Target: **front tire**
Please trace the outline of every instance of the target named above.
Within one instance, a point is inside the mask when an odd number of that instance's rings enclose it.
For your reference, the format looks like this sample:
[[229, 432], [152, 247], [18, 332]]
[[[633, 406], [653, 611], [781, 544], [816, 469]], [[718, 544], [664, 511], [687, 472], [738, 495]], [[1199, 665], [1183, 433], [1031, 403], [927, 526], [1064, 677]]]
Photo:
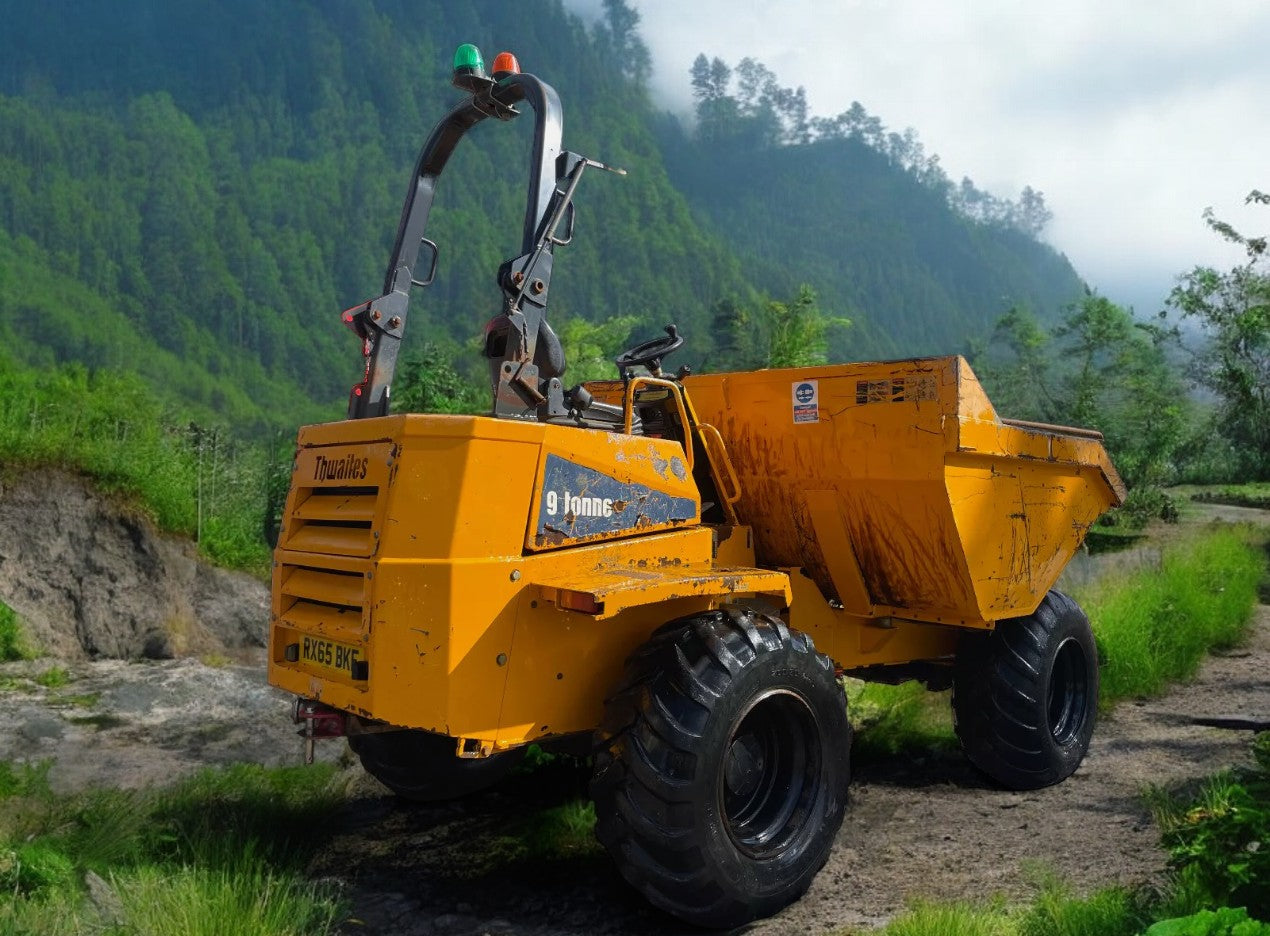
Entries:
[[597, 814], [596, 833], [627, 880], [651, 902], [690, 924], [727, 928], [773, 913], [802, 895], [825, 862], [844, 815], [849, 775], [850, 728], [847, 719], [845, 694], [827, 657], [817, 653], [809, 636], [790, 630], [779, 618], [753, 609], [730, 608], [683, 617], [662, 627], [628, 660], [624, 683], [609, 701], [591, 785]]
[[1088, 618], [1074, 601], [1058, 591], [1049, 591], [1034, 614], [999, 622], [991, 635], [968, 638], [957, 653], [952, 702], [956, 730], [967, 756], [978, 769], [1005, 787], [1020, 790], [1038, 789], [1059, 782], [1074, 773], [1087, 752], [1094, 728], [1099, 690], [1098, 655]]
[[519, 748], [485, 758], [467, 759], [456, 757], [456, 739], [419, 730], [402, 729], [398, 731], [352, 734], [348, 738], [351, 749], [358, 755], [366, 771], [401, 798], [424, 803], [450, 800], [486, 789], [501, 780], [523, 759], [525, 748]]

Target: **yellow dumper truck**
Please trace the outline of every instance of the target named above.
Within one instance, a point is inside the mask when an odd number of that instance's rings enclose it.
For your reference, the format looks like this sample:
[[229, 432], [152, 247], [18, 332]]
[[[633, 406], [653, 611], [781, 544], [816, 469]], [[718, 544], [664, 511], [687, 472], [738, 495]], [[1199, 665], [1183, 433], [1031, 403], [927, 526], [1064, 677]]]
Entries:
[[[1098, 692], [1097, 653], [1085, 614], [1052, 586], [1094, 520], [1124, 495], [1097, 433], [999, 418], [965, 360], [951, 357], [695, 376], [663, 373], [662, 360], [683, 342], [674, 327], [617, 358], [618, 380], [566, 387], [564, 353], [546, 318], [553, 253], [573, 237], [572, 199], [584, 170], [612, 168], [561, 149], [562, 117], [557, 93], [503, 52], [488, 75], [474, 46], [459, 47], [454, 82], [468, 94], [432, 131], [415, 168], [381, 295], [343, 314], [362, 342], [366, 372], [350, 396], [348, 420], [302, 428], [274, 566], [269, 679], [298, 696], [297, 715], [310, 737], [345, 735], [368, 771], [402, 797], [437, 801], [496, 783], [530, 745], [587, 740], [593, 756], [597, 833], [625, 878], [655, 904], [689, 922], [726, 928], [772, 912], [801, 896], [826, 859], [846, 806], [851, 739], [842, 676], [952, 687], [956, 730], [969, 759], [994, 782], [1022, 790], [1057, 783], [1077, 769], [1091, 740]], [[521, 252], [497, 271], [503, 309], [484, 327], [494, 403], [488, 416], [389, 414], [390, 386], [413, 287], [430, 283], [439, 251], [424, 235], [436, 182], [463, 133], [487, 117], [513, 120], [526, 105], [534, 112], [535, 135]]]

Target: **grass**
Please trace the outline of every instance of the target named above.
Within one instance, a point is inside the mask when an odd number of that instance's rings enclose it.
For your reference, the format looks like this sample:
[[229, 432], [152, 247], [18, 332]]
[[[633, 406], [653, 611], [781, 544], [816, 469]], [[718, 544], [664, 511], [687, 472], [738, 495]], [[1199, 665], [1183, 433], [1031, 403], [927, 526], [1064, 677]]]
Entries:
[[196, 934], [235, 936], [293, 936], [332, 933], [345, 908], [334, 885], [308, 882], [302, 872], [340, 798], [330, 767], [266, 769], [250, 765], [201, 772], [166, 789], [134, 791], [100, 790], [60, 797], [48, 789], [48, 768], [0, 764], [0, 932], [42, 934], [126, 933], [153, 936]]
[[1159, 570], [1144, 570], [1107, 579], [1076, 596], [1093, 623], [1103, 660], [1101, 703], [1105, 706], [1124, 698], [1158, 693], [1171, 682], [1192, 677], [1207, 651], [1234, 646], [1244, 635], [1265, 569], [1265, 557], [1254, 547], [1252, 531], [1244, 528], [1220, 528], [1207, 531], [1165, 549]]
[[58, 694], [49, 699], [53, 704], [75, 708], [92, 708], [100, 702], [101, 693], [97, 692], [69, 694]]
[[248, 440], [223, 427], [201, 427], [163, 408], [138, 377], [70, 364], [27, 371], [0, 360], [0, 425], [0, 469], [27, 472], [53, 466], [90, 477], [102, 490], [119, 496], [142, 511], [163, 530], [197, 538], [199, 552], [216, 563], [266, 576], [271, 555], [263, 533], [265, 515], [288, 478], [290, 439]]
[[593, 854], [600, 855], [602, 850], [592, 833], [596, 819], [593, 802], [586, 799], [578, 799], [544, 809], [525, 818], [515, 833], [517, 857], [550, 860]]
[[1270, 509], [1270, 482], [1250, 482], [1241, 484], [1230, 484], [1213, 487], [1195, 488], [1188, 488], [1190, 498], [1195, 501], [1215, 503], [1263, 509]]
[[1018, 923], [1014, 915], [999, 905], [981, 906], [969, 903], [941, 904], [918, 902], [906, 913], [898, 917], [879, 932], [887, 936], [1019, 936]]
[[897, 685], [861, 682], [853, 679], [847, 681], [848, 709], [855, 732], [851, 755], [866, 760], [903, 753], [912, 755], [953, 751], [958, 744], [952, 725], [951, 711], [948, 692], [930, 692], [920, 683], [908, 682]]
[[53, 689], [62, 688], [69, 684], [71, 678], [69, 673], [65, 668], [58, 666], [52, 666], [38, 674], [34, 679], [35, 683], [46, 688]]
[[7, 605], [0, 601], [0, 662], [7, 662], [34, 659], [38, 655], [17, 613]]

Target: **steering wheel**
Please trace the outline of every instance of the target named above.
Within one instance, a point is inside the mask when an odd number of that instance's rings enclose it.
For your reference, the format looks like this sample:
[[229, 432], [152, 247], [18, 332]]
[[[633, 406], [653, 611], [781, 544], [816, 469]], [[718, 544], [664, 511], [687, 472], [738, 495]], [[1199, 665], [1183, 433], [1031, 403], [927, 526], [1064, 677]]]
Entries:
[[666, 337], [657, 338], [641, 343], [623, 352], [615, 359], [615, 364], [624, 377], [629, 369], [639, 365], [645, 366], [653, 376], [661, 376], [661, 360], [683, 344], [683, 338], [678, 334], [677, 327], [673, 324], [665, 326]]

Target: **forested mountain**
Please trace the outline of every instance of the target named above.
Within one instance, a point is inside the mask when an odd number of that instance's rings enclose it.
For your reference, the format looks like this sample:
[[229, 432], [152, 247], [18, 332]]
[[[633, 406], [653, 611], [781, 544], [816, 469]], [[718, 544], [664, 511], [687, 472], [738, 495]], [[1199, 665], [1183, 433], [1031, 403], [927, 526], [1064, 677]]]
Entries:
[[[343, 0], [337, 2], [225, 0], [48, 0], [40, 4], [0, 0], [0, 336], [12, 367], [70, 361], [139, 372], [172, 404], [244, 429], [334, 414], [357, 373], [357, 343], [338, 325], [337, 312], [378, 293], [410, 170], [425, 134], [459, 94], [448, 85], [453, 46], [470, 40], [492, 56], [504, 47], [560, 91], [567, 147], [629, 170], [628, 177], [587, 176], [578, 198], [578, 240], [559, 252], [551, 306], [555, 323], [636, 315], [648, 337], [673, 320], [690, 336], [685, 360], [707, 358], [715, 309], [724, 300], [745, 304], [811, 284], [826, 312], [854, 319], [831, 350], [839, 358], [961, 350], [1011, 304], [1024, 303], [1049, 320], [1081, 287], [1066, 261], [1027, 232], [959, 210], [955, 192], [924, 184], [909, 164], [851, 132], [795, 132], [753, 149], [729, 145], [726, 116], [690, 132], [656, 111], [644, 89], [647, 66], [628, 6], [611, 1], [601, 23], [585, 24], [553, 0]], [[493, 271], [517, 250], [524, 200], [529, 121], [477, 128], [443, 176], [429, 234], [442, 248], [436, 284], [416, 297], [407, 345], [438, 344], [477, 371], [466, 349], [498, 305]], [[751, 129], [765, 116], [742, 102], [732, 128]]]

